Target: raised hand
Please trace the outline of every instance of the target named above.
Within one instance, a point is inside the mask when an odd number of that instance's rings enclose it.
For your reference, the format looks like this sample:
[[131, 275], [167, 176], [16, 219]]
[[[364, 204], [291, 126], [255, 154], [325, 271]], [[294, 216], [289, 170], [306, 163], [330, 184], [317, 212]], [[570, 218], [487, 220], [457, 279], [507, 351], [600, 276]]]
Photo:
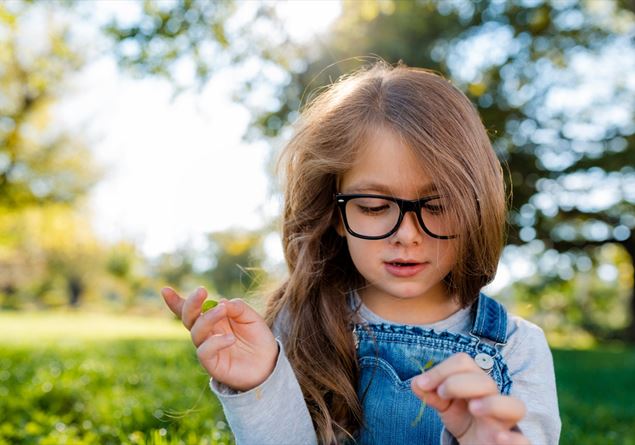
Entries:
[[425, 373], [412, 379], [412, 391], [429, 406], [437, 410], [447, 430], [463, 445], [491, 444], [506, 445], [529, 445], [527, 438], [519, 432], [512, 430], [525, 415], [525, 406], [519, 399], [509, 396], [500, 395], [493, 379], [480, 368], [468, 354], [458, 352]]
[[274, 369], [278, 353], [278, 346], [272, 333], [262, 317], [242, 299], [220, 300], [219, 304], [213, 309], [201, 314], [202, 303], [207, 298], [207, 291], [203, 288], [199, 288], [186, 299], [181, 298], [173, 289], [166, 287], [161, 290], [161, 294], [171, 311], [182, 320], [185, 327], [190, 331], [192, 340], [197, 349], [197, 356], [202, 365], [214, 379], [234, 389], [244, 391], [254, 388], [264, 382]]

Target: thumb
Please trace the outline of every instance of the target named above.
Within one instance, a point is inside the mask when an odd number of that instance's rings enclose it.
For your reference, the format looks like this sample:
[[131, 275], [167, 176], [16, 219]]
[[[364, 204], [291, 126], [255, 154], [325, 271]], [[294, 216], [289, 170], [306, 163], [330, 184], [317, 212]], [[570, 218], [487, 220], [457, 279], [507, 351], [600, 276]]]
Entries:
[[166, 304], [169, 308], [177, 317], [181, 318], [182, 310], [185, 300], [180, 297], [171, 287], [166, 287], [161, 290], [161, 294]]
[[255, 310], [253, 310], [244, 300], [238, 298], [222, 302], [226, 307], [227, 313], [227, 317], [238, 323], [252, 323], [261, 320], [261, 318]]

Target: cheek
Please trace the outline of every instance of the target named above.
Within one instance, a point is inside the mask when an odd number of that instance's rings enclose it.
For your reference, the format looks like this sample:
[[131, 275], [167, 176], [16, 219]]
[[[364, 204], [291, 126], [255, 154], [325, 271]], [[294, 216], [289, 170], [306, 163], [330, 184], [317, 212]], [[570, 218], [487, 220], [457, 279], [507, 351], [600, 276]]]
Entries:
[[458, 247], [456, 242], [447, 240], [439, 247], [440, 259], [440, 266], [448, 271], [448, 272], [453, 269], [457, 261], [457, 251]]
[[346, 239], [350, 256], [356, 268], [361, 272], [371, 264], [376, 257], [375, 252], [375, 243], [368, 240], [364, 240], [349, 236], [347, 236]]

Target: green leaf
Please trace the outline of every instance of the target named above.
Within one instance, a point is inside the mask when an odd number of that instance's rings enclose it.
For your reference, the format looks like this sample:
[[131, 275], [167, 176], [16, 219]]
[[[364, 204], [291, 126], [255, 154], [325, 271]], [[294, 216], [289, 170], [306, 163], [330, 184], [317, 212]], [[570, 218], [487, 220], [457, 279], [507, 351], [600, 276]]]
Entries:
[[[425, 400], [422, 400], [420, 408], [418, 414], [415, 419], [411, 422], [411, 426], [414, 427], [420, 422], [424, 413], [425, 407], [426, 405]], [[419, 367], [422, 373], [423, 373], [429, 369], [434, 365], [434, 361], [430, 358], [422, 367], [417, 361], [417, 366]]]
[[216, 306], [217, 306], [218, 302], [214, 300], [208, 299], [203, 303], [201, 313], [204, 313], [213, 308]]

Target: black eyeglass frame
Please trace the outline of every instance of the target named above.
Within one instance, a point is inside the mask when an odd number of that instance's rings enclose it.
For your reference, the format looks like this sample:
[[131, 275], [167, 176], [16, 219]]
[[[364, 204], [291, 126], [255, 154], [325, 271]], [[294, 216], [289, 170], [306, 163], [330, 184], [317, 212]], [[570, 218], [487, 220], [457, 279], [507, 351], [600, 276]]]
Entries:
[[[419, 224], [426, 234], [437, 239], [454, 239], [458, 235], [450, 235], [446, 236], [433, 234], [426, 226], [421, 215], [421, 210], [427, 202], [440, 198], [440, 195], [429, 196], [418, 200], [407, 200], [391, 196], [372, 194], [347, 194], [337, 193], [334, 196], [346, 229], [351, 235], [361, 239], [374, 240], [384, 239], [395, 233], [399, 228], [406, 213], [411, 211], [415, 213]], [[399, 209], [399, 217], [394, 227], [386, 234], [379, 236], [368, 236], [359, 234], [353, 231], [349, 225], [347, 218], [345, 209], [347, 202], [356, 198], [378, 198], [396, 203]]]

